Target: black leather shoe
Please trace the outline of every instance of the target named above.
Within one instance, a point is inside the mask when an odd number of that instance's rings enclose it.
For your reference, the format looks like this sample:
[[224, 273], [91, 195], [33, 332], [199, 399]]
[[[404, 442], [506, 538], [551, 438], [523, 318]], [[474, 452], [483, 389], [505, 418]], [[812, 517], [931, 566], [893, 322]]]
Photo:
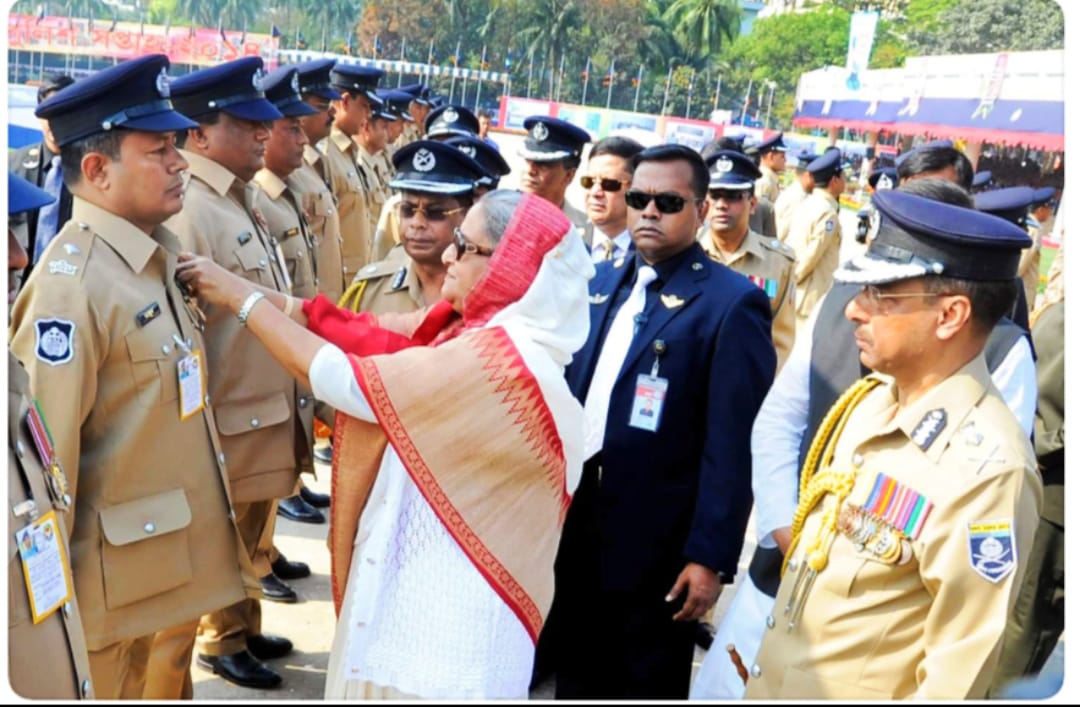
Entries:
[[316, 492], [301, 484], [300, 493], [301, 498], [312, 506], [318, 508], [326, 508], [330, 506], [330, 495]]
[[246, 642], [248, 651], [257, 659], [262, 661], [281, 658], [289, 654], [293, 649], [293, 643], [288, 639], [283, 637], [261, 634], [247, 637]]
[[261, 578], [260, 580], [263, 592], [263, 598], [272, 601], [283, 603], [293, 603], [297, 601], [297, 595], [295, 591], [272, 573]]
[[713, 643], [715, 630], [711, 624], [703, 621], [698, 621], [694, 629], [694, 638], [696, 645], [707, 651]]
[[310, 505], [299, 495], [296, 495], [281, 499], [278, 503], [278, 507], [277, 511], [278, 515], [293, 521], [315, 524], [322, 524], [326, 522], [324, 515], [317, 509]]
[[332, 455], [333, 451], [331, 443], [326, 445], [327, 446], [315, 449], [313, 453], [315, 458], [319, 461], [328, 464], [332, 463]]
[[273, 562], [271, 566], [274, 574], [277, 578], [284, 580], [293, 580], [308, 577], [311, 573], [310, 568], [305, 562], [290, 561], [283, 555], [279, 554], [278, 559]]
[[240, 686], [259, 689], [277, 688], [282, 682], [281, 676], [256, 659], [246, 650], [239, 653], [223, 656], [207, 656], [201, 654], [197, 656], [197, 665], [202, 668], [220, 676], [227, 681]]

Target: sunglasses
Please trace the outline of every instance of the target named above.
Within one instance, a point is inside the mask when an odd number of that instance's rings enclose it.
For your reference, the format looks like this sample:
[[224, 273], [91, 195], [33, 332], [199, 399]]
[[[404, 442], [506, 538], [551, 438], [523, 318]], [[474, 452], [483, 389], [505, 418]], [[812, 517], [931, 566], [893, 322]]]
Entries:
[[606, 178], [599, 178], [585, 175], [580, 178], [580, 185], [587, 190], [592, 189], [595, 184], [599, 183], [600, 188], [606, 192], [619, 192], [627, 183], [621, 180]]
[[[625, 195], [626, 202], [629, 207], [636, 210], [644, 210], [650, 202], [655, 200], [657, 209], [661, 214], [673, 214], [681, 212], [690, 200], [678, 194], [666, 193], [653, 194], [637, 190], [628, 190]], [[698, 203], [700, 200], [694, 198], [693, 203]]]
[[718, 201], [722, 200], [729, 203], [741, 202], [751, 194], [750, 190], [736, 190], [718, 189], [710, 189], [708, 193], [710, 199], [714, 201]]
[[449, 209], [437, 207], [422, 207], [415, 204], [403, 201], [398, 204], [399, 211], [402, 219], [412, 219], [417, 213], [421, 213], [427, 221], [434, 222], [439, 222], [444, 221], [450, 215], [464, 211], [467, 207], [460, 207]]
[[476, 244], [466, 238], [460, 228], [453, 228], [454, 244], [456, 251], [456, 259], [459, 260], [467, 253], [471, 253], [487, 257], [493, 255], [493, 249], [484, 247]]

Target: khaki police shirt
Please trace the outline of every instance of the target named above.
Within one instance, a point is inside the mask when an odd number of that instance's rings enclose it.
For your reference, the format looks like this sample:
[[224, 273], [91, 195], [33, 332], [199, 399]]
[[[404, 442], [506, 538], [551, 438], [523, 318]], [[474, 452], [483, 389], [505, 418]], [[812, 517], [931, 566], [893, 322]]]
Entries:
[[755, 194], [758, 198], [765, 197], [771, 202], [775, 203], [780, 193], [780, 185], [779, 176], [769, 167], [762, 165], [760, 171], [762, 175], [755, 183]]
[[411, 259], [406, 253], [403, 245], [398, 245], [391, 249], [386, 259], [378, 263], [374, 263], [361, 270], [354, 279], [354, 283], [364, 283], [358, 311], [369, 312], [377, 315], [389, 313], [408, 313], [423, 309], [426, 305], [423, 299], [422, 287]]
[[[266, 219], [272, 239], [280, 244], [292, 284], [292, 295], [305, 299], [312, 299], [318, 294], [317, 255], [313, 239], [300, 205], [299, 186], [294, 177], [299, 170], [295, 170], [284, 182], [273, 172], [264, 168], [258, 172], [253, 180], [260, 188], [257, 207]], [[296, 406], [297, 421], [302, 425], [301, 434], [306, 443], [297, 449], [298, 470], [304, 473], [314, 473], [314, 459], [311, 452], [314, 441], [314, 399], [309, 389], [297, 383]]]
[[[180, 417], [178, 366], [187, 349], [207, 351], [195, 320], [174, 281], [176, 258], [182, 244], [170, 230], [159, 226], [149, 235], [120, 218], [76, 196], [72, 216], [50, 247], [51, 257], [35, 269], [12, 310], [11, 351], [25, 364], [33, 391], [48, 421], [58, 460], [67, 477], [73, 502], [69, 522], [71, 562], [87, 645], [91, 651], [192, 620], [244, 598], [243, 569], [254, 575], [231, 513], [225, 462], [215, 425], [216, 411], [208, 407], [183, 421]], [[259, 596], [257, 584], [247, 595]]]
[[373, 233], [371, 218], [368, 213], [368, 203], [367, 188], [358, 165], [358, 152], [361, 148], [347, 135], [334, 125], [330, 135], [318, 144], [326, 159], [326, 171], [329, 176], [329, 185], [336, 199], [341, 230], [344, 283], [350, 282], [357, 271], [369, 262]]
[[776, 597], [758, 655], [750, 665], [746, 697], [774, 699], [958, 699], [983, 697], [993, 674], [1010, 609], [1017, 596], [1034, 537], [1042, 495], [1030, 442], [992, 384], [984, 359], [980, 356], [900, 411], [895, 386], [887, 378], [858, 405], [838, 440], [832, 469], [854, 473], [854, 487], [842, 505], [858, 508], [869, 500], [880, 473], [889, 477], [882, 489], [894, 482], [913, 507], [919, 494], [931, 505], [920, 528], [904, 534], [899, 562], [888, 563], [875, 554], [873, 539], [861, 546], [841, 531], [826, 545], [828, 563], [812, 583], [798, 621], [788, 630], [795, 609], [785, 615], [807, 550], [816, 537], [826, 511], [837, 507], [837, 496], [829, 492], [810, 512]]
[[1041, 235], [1038, 228], [1029, 226], [1027, 230], [1032, 240], [1032, 246], [1021, 251], [1021, 257], [1019, 262], [1017, 275], [1022, 279], [1028, 308], [1034, 308], [1039, 280], [1041, 259], [1040, 255], [1041, 247]]
[[790, 228], [793, 215], [800, 204], [809, 196], [797, 178], [781, 192], [774, 204], [774, 212], [778, 238], [781, 242], [786, 243]]
[[830, 193], [821, 188], [816, 188], [795, 210], [786, 244], [795, 251], [796, 259], [795, 275], [796, 283], [796, 315], [799, 326], [809, 316], [817, 302], [821, 299], [832, 285], [833, 275], [839, 264], [839, 256], [842, 237], [838, 212], [840, 204]]
[[[206, 307], [206, 337], [210, 394], [214, 401], [219, 433], [225, 450], [234, 502], [251, 502], [286, 497], [292, 494], [306, 443], [298, 433], [295, 418], [297, 384], [254, 335], [241, 325], [235, 314], [225, 307]], [[276, 249], [272, 246], [264, 217], [256, 209], [257, 186], [242, 183], [225, 167], [199, 154], [182, 151], [190, 166], [191, 181], [186, 192], [184, 209], [167, 223], [178, 233], [185, 248], [210, 259], [246, 280], [277, 291], [290, 292]]]
[[[367, 185], [366, 197], [367, 201], [367, 213], [369, 221], [369, 232], [372, 236], [372, 245], [374, 240], [374, 236], [383, 206], [389, 195], [386, 184], [388, 179], [383, 176], [382, 169], [379, 165], [379, 156], [369, 154], [365, 148], [358, 146], [358, 165], [361, 174]], [[369, 250], [369, 264], [373, 260]]]
[[729, 256], [716, 246], [706, 226], [699, 238], [702, 246], [712, 259], [748, 277], [754, 284], [763, 289], [770, 298], [772, 317], [772, 339], [777, 352], [777, 372], [781, 368], [789, 355], [794, 342], [795, 328], [794, 294], [795, 286], [793, 274], [795, 257], [791, 248], [774, 239], [767, 239], [759, 234], [749, 231], [737, 250]]
[[423, 137], [421, 126], [417, 126], [414, 122], [407, 122], [400, 136], [394, 141], [393, 146], [395, 152], [405, 146]]
[[316, 248], [316, 266], [318, 291], [336, 303], [344, 292], [345, 285], [342, 247], [341, 226], [333, 194], [324, 180], [322, 171], [326, 158], [309, 145], [304, 148], [305, 164], [290, 174], [290, 182], [295, 182], [297, 193]]
[[401, 242], [401, 219], [398, 207], [401, 201], [401, 193], [395, 193], [385, 202], [376, 227], [372, 257], [374, 262], [382, 261], [388, 256], [392, 248]]
[[70, 550], [68, 542], [66, 504], [62, 496], [62, 488], [51, 481], [52, 476], [45, 468], [26, 422], [31, 400], [28, 375], [14, 356], [9, 351], [8, 414], [9, 443], [8, 526], [9, 566], [8, 581], [9, 603], [8, 656], [8, 675], [12, 689], [23, 698], [75, 700], [81, 698], [93, 698], [86, 644], [76, 597], [38, 624], [33, 623], [29, 594], [16, 541], [16, 533], [50, 510], [56, 511], [61, 544], [67, 557], [66, 566], [70, 574]]

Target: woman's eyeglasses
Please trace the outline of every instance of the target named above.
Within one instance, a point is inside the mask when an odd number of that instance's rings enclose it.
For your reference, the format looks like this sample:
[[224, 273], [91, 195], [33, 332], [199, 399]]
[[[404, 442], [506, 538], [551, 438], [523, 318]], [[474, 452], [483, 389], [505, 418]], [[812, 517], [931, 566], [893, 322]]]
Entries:
[[464, 211], [466, 207], [460, 207], [449, 209], [437, 207], [421, 207], [413, 203], [401, 201], [398, 207], [402, 219], [412, 219], [418, 213], [422, 214], [427, 221], [434, 222], [439, 222], [444, 221], [450, 215]]
[[606, 178], [599, 178], [587, 175], [580, 178], [580, 184], [584, 189], [589, 190], [598, 183], [601, 189], [606, 192], [619, 192], [627, 183], [621, 180]]
[[493, 249], [484, 247], [474, 243], [468, 240], [459, 228], [454, 228], [453, 233], [456, 252], [456, 259], [459, 260], [467, 253], [476, 254], [482, 256], [491, 256], [493, 253]]
[[[661, 214], [673, 214], [681, 212], [689, 200], [681, 195], [670, 193], [663, 193], [653, 194], [637, 190], [628, 190], [625, 195], [627, 205], [636, 210], [644, 210], [650, 202], [655, 200], [657, 209]], [[700, 200], [694, 199], [695, 204]]]

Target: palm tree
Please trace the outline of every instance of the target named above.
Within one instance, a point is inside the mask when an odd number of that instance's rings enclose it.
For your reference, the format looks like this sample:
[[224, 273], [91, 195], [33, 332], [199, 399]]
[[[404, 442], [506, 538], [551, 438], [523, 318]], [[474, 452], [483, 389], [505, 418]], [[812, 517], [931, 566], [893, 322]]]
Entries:
[[710, 59], [719, 53], [725, 41], [731, 42], [736, 36], [742, 17], [742, 11], [737, 0], [674, 0], [664, 13], [663, 18], [683, 46], [686, 61], [700, 69], [709, 63]]

